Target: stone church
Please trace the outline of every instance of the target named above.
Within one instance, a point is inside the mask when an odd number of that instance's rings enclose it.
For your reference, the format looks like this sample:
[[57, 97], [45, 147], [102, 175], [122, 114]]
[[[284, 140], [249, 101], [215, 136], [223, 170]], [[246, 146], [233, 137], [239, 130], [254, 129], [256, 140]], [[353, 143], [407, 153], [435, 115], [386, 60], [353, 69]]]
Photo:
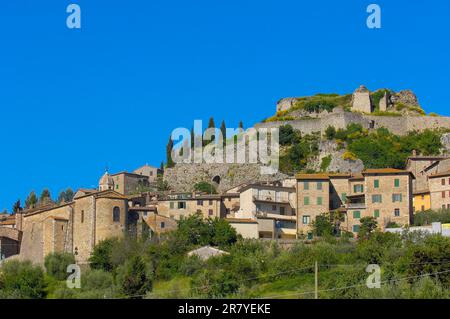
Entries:
[[72, 201], [58, 205], [54, 204], [21, 211], [15, 214], [15, 223], [9, 227], [0, 227], [0, 252], [4, 252], [1, 257], [6, 258], [12, 255], [21, 260], [30, 260], [36, 263], [43, 263], [46, 255], [53, 252], [68, 252], [73, 253], [77, 262], [82, 264], [87, 262], [96, 244], [105, 239], [113, 237], [123, 237], [126, 233], [134, 236], [141, 235], [146, 231], [151, 232], [161, 217], [157, 216], [156, 211], [147, 211], [150, 207], [132, 207], [132, 201], [129, 196], [120, 193], [114, 190], [114, 184], [113, 177], [106, 172], [100, 179], [98, 189], [81, 189], [77, 191]]

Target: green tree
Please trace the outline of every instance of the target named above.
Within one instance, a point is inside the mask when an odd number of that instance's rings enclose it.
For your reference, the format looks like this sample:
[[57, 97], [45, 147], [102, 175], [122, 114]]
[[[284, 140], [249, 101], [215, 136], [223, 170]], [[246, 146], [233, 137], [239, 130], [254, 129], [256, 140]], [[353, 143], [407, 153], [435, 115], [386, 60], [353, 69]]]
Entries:
[[112, 254], [113, 246], [117, 244], [118, 240], [116, 238], [112, 238], [101, 241], [95, 246], [93, 251], [89, 259], [90, 263], [90, 267], [93, 269], [100, 269], [108, 272], [113, 270], [114, 266], [112, 260]]
[[47, 274], [59, 280], [64, 280], [68, 277], [67, 268], [70, 264], [75, 264], [75, 259], [73, 254], [67, 253], [51, 253], [45, 257], [44, 263]]
[[14, 204], [12, 210], [13, 213], [17, 213], [18, 212], [22, 209], [21, 206], [21, 202], [19, 198]]
[[34, 191], [32, 191], [28, 196], [25, 202], [25, 205], [27, 209], [30, 209], [35, 207], [38, 201], [38, 199]]
[[75, 194], [74, 193], [72, 189], [71, 188], [67, 188], [65, 192], [65, 200], [66, 202], [70, 202], [72, 201]]
[[375, 231], [378, 225], [377, 220], [373, 217], [371, 217], [367, 216], [369, 217], [364, 217], [360, 219], [360, 229], [358, 235], [359, 238], [364, 239], [368, 239], [371, 234]]
[[0, 271], [0, 298], [33, 299], [40, 299], [45, 297], [45, 291], [46, 287], [44, 279], [44, 273], [41, 267], [35, 266], [29, 261], [22, 262], [15, 260], [3, 262]]
[[48, 189], [44, 189], [41, 193], [39, 200], [39, 203], [42, 204], [47, 204], [50, 200], [51, 202], [51, 195], [49, 190]]
[[120, 278], [120, 285], [122, 290], [124, 294], [130, 298], [135, 299], [142, 299], [146, 293], [152, 290], [152, 283], [151, 278], [148, 277], [146, 273], [146, 265], [141, 256], [133, 256], [124, 266], [123, 274]]
[[237, 240], [237, 235], [236, 230], [225, 220], [220, 218], [216, 218], [211, 221], [212, 232], [213, 234], [211, 240], [211, 244], [217, 246], [228, 246], [235, 243]]
[[211, 184], [207, 182], [203, 181], [203, 182], [196, 183], [194, 186], [194, 190], [196, 191], [203, 192], [209, 194], [216, 194], [217, 192], [214, 186]]
[[226, 137], [227, 139], [226, 132], [226, 127], [224, 119], [221, 124], [220, 129], [222, 135], [221, 139], [222, 137], [222, 144], [225, 145], [226, 143]]
[[172, 158], [173, 142], [172, 138], [170, 135], [166, 148], [166, 166], [167, 168], [171, 168], [174, 167], [175, 163], [174, 163]]
[[331, 126], [328, 126], [325, 132], [325, 135], [328, 140], [333, 140], [336, 136], [336, 131], [335, 127]]

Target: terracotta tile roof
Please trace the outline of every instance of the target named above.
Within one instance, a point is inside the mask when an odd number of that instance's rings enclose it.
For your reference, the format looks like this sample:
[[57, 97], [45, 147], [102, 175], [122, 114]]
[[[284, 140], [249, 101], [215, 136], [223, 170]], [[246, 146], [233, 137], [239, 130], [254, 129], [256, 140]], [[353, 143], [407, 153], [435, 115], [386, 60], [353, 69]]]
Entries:
[[409, 171], [405, 170], [396, 169], [392, 168], [383, 168], [379, 169], [367, 169], [362, 172], [363, 176], [365, 174], [385, 174], [383, 173], [392, 174], [399, 174], [410, 173]]
[[437, 173], [429, 175], [429, 178], [444, 177], [449, 176], [450, 174], [450, 170], [447, 170], [449, 171], [438, 173]]
[[430, 193], [429, 189], [422, 189], [424, 190], [419, 190], [413, 191], [414, 196], [415, 195], [418, 195], [423, 194]]
[[357, 174], [353, 175], [350, 179], [351, 180], [355, 180], [364, 179], [364, 176], [361, 174]]
[[248, 219], [232, 218], [226, 218], [227, 221], [231, 222], [248, 223], [257, 223], [257, 221], [252, 219], [246, 218]]
[[330, 179], [329, 174], [323, 173], [314, 173], [312, 174], [298, 174], [296, 175], [296, 179], [308, 179], [317, 180]]

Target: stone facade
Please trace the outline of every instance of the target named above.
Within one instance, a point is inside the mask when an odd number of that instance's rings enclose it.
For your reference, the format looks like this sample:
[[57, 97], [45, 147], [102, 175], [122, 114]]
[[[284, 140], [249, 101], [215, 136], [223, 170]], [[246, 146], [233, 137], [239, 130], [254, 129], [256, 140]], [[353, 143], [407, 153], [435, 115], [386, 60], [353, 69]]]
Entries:
[[367, 113], [371, 113], [372, 111], [372, 106], [370, 94], [369, 90], [364, 86], [362, 85], [353, 93], [352, 100], [352, 110], [358, 112]]
[[433, 174], [428, 177], [431, 203], [431, 209], [435, 210], [444, 209], [450, 209], [450, 171], [443, 173], [439, 173]]
[[257, 123], [254, 128], [268, 128], [279, 127], [288, 124], [299, 131], [303, 134], [310, 134], [317, 132], [324, 134], [329, 125], [338, 129], [340, 128], [345, 129], [349, 123], [357, 123], [361, 124], [363, 128], [370, 130], [378, 129], [382, 127], [386, 128], [394, 134], [399, 135], [406, 135], [408, 132], [416, 130], [421, 131], [427, 129], [450, 128], [450, 117], [416, 116], [381, 116], [362, 114], [350, 112], [345, 112], [341, 109], [335, 109], [334, 112], [319, 118], [307, 118], [298, 120], [286, 121], [278, 121], [262, 123]]
[[113, 237], [121, 237], [125, 233], [127, 220], [127, 200], [124, 196], [113, 191], [108, 190], [77, 197], [73, 202], [54, 207], [37, 210], [23, 215], [22, 238], [20, 245], [20, 258], [30, 260], [37, 263], [43, 263], [46, 255], [55, 252], [67, 252], [74, 253], [77, 263], [86, 263], [95, 245], [102, 240]]

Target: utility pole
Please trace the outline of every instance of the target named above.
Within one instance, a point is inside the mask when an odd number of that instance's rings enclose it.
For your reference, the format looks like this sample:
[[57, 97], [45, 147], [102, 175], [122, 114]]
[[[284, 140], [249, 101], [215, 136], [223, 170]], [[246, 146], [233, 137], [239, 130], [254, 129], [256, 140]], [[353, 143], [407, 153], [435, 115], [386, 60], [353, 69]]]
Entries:
[[318, 264], [316, 260], [315, 263], [315, 299], [318, 299]]

